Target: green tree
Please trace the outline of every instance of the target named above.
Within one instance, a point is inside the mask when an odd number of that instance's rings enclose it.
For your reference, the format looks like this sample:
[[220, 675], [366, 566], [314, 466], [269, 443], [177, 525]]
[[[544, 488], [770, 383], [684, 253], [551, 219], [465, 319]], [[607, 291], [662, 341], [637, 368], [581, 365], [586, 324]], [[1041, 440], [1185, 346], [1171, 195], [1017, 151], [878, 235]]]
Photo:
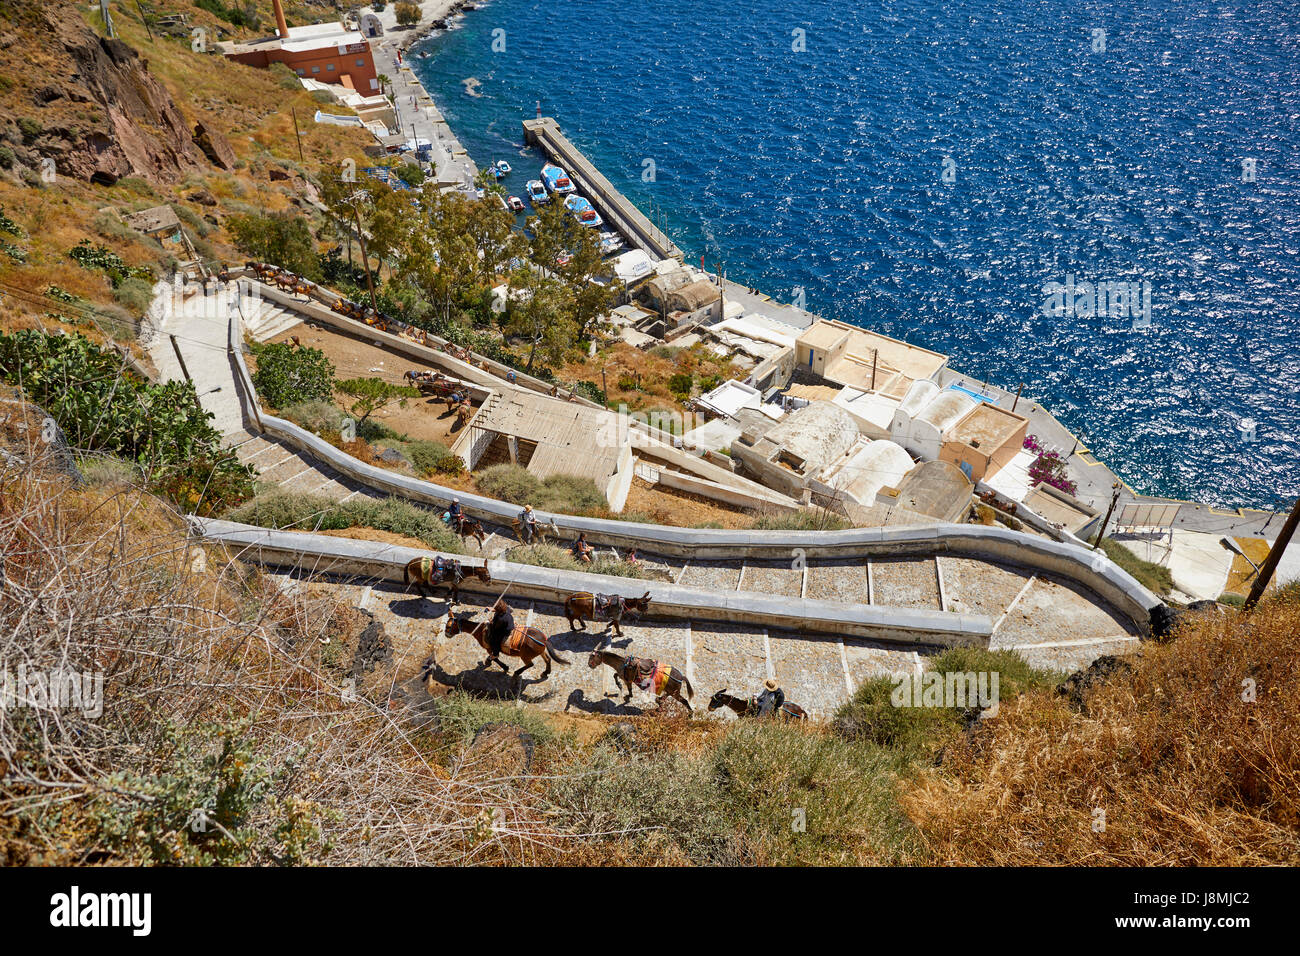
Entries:
[[378, 308], [370, 263], [372, 255], [382, 261], [400, 253], [408, 244], [413, 225], [420, 218], [410, 193], [396, 191], [381, 181], [367, 177], [360, 180], [349, 179], [350, 171], [341, 169], [338, 177], [325, 179], [322, 198], [335, 229], [357, 237], [366, 275], [372, 308]]
[[316, 280], [322, 276], [313, 238], [306, 219], [285, 212], [268, 215], [238, 215], [230, 218], [228, 226], [237, 246], [260, 261], [274, 264], [301, 276]]
[[416, 25], [420, 22], [422, 15], [420, 7], [416, 4], [403, 2], [395, 5], [396, 22], [399, 26], [406, 27], [412, 27]]
[[263, 346], [257, 354], [257, 369], [253, 376], [253, 383], [259, 394], [272, 408], [280, 409], [292, 405], [315, 400], [332, 400], [334, 385], [334, 366], [319, 349], [299, 347], [284, 342]]
[[528, 346], [525, 370], [531, 372], [536, 359], [540, 357], [545, 365], [559, 362], [576, 342], [576, 326], [570, 316], [571, 296], [568, 289], [559, 279], [528, 263], [514, 270], [512, 285], [520, 294], [510, 302], [506, 326], [508, 332], [523, 339]]
[[372, 377], [345, 380], [338, 383], [337, 389], [354, 400], [349, 408], [353, 415], [359, 416], [360, 422], [365, 422], [371, 414], [395, 400], [399, 400], [399, 407], [405, 408], [408, 399], [420, 397], [419, 389], [389, 383], [377, 378]]

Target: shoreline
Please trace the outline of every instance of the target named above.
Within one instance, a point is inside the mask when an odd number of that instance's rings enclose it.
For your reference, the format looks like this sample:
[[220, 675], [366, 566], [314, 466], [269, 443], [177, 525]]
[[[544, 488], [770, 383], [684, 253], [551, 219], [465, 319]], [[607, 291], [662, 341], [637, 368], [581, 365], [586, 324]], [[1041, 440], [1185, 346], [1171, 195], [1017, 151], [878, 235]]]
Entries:
[[[1071, 476], [1106, 490], [1105, 502], [1085, 495], [1081, 487], [1080, 498], [1103, 510], [1108, 502], [1111, 484], [1117, 481], [1120, 489], [1119, 505], [1138, 503], [1175, 503], [1183, 505], [1189, 513], [1178, 517], [1176, 528], [1242, 535], [1259, 534], [1271, 529], [1276, 533], [1275, 518], [1285, 518], [1285, 512], [1246, 504], [1224, 506], [1138, 491], [1101, 460], [1097, 459], [1081, 438], [1060, 422], [1044, 404], [1027, 395], [1023, 400], [1029, 403], [1034, 413], [1033, 418], [1044, 426], [1039, 434], [1048, 433], [1074, 448], [1066, 457]], [[413, 69], [405, 63], [405, 54], [414, 44], [432, 36], [448, 18], [482, 9], [487, 5], [483, 0], [424, 0], [420, 5], [423, 17], [417, 26], [399, 30], [396, 25], [394, 4], [388, 4], [380, 17], [385, 30], [383, 47], [401, 53], [404, 71], [410, 76], [409, 85], [418, 88], [420, 98], [436, 116], [436, 120], [449, 134], [443, 139], [453, 147], [452, 152], [464, 155], [472, 166], [472, 161]], [[972, 384], [982, 382], [977, 377], [963, 373], [949, 363], [947, 367], [953, 379]], [[755, 301], [783, 309], [781, 302], [759, 291], [752, 296]], [[1006, 389], [984, 383], [987, 388], [1009, 395]], [[400, 38], [394, 42], [393, 37], [400, 32]], [[1251, 526], [1259, 526], [1257, 531], [1251, 532]], [[812, 320], [823, 318], [809, 315]]]

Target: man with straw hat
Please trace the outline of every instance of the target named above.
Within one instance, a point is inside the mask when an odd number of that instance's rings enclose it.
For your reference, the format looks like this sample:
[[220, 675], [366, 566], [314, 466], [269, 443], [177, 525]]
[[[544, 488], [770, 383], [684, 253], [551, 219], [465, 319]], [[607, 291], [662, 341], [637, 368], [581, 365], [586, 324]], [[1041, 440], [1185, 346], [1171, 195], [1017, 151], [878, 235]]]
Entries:
[[764, 717], [779, 712], [785, 700], [785, 696], [777, 681], [773, 678], [768, 678], [764, 683], [764, 690], [758, 695], [756, 702], [758, 709], [757, 717]]

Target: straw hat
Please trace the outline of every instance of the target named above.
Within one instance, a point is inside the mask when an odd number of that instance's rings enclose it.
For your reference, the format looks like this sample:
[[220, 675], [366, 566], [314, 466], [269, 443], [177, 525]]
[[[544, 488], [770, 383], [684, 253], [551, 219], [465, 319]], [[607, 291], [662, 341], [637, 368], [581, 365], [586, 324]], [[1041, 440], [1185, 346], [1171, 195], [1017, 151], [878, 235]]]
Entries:
[[774, 678], [770, 678], [764, 681], [764, 686], [766, 690], [776, 692], [779, 688], [779, 684]]

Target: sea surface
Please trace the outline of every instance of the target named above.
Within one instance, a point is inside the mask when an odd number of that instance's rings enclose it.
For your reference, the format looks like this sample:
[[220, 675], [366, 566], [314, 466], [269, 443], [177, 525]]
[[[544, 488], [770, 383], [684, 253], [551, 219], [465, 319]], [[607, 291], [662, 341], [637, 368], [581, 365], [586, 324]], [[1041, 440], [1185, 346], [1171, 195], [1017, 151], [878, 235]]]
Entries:
[[[955, 368], [1039, 399], [1137, 490], [1226, 505], [1279, 506], [1300, 494], [1300, 2], [901, 0], [895, 2], [658, 0], [492, 0], [414, 50], [411, 63], [478, 164], [509, 159], [511, 194], [537, 175], [543, 157], [524, 148], [520, 121], [542, 108], [615, 184], [665, 228], [691, 258], [786, 302], [802, 294], [808, 309], [948, 353]], [[1045, 285], [1073, 282], [1150, 282], [1150, 327], [1127, 315], [1049, 314]], [[1256, 420], [1256, 441], [1243, 441], [1237, 424]]]

